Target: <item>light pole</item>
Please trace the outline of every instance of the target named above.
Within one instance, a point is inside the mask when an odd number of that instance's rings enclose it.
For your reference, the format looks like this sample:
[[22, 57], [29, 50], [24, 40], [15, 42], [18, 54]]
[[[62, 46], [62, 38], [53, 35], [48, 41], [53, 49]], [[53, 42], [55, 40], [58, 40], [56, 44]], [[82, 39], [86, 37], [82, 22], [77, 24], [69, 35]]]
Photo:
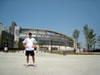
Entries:
[[51, 40], [51, 54], [52, 52], [52, 38]]

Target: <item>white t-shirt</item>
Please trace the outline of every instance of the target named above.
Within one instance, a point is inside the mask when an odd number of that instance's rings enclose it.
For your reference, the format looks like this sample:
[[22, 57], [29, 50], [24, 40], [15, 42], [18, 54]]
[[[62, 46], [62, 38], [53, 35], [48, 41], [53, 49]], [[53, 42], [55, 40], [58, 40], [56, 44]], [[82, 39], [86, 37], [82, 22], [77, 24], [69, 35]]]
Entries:
[[36, 43], [38, 42], [33, 38], [27, 38], [22, 42], [26, 44], [27, 47], [28, 45], [28, 48], [24, 48], [26, 49], [24, 50], [31, 51], [35, 49], [31, 47]]

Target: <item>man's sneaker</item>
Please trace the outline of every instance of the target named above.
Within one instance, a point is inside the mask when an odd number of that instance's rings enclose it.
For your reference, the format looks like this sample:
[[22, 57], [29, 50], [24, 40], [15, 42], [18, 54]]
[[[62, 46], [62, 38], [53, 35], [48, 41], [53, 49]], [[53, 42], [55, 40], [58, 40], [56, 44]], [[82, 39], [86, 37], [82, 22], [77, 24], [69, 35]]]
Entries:
[[36, 65], [38, 64], [33, 64], [34, 67], [38, 66]]
[[26, 67], [30, 66], [28, 65], [30, 64], [26, 64]]

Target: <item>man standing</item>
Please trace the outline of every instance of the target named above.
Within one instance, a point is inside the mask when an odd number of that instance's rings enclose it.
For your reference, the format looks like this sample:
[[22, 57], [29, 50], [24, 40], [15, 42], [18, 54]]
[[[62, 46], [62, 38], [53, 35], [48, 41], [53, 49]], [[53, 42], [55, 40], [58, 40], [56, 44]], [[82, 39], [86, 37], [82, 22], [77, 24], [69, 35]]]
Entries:
[[35, 61], [35, 57], [34, 48], [36, 48], [37, 44], [37, 40], [36, 42], [35, 38], [32, 38], [32, 33], [29, 33], [28, 36], [30, 36], [23, 41], [23, 46], [24, 46], [26, 51], [25, 54], [27, 57], [26, 56], [27, 64], [26, 66], [29, 66], [29, 55], [33, 56], [32, 57], [33, 65], [36, 66]]

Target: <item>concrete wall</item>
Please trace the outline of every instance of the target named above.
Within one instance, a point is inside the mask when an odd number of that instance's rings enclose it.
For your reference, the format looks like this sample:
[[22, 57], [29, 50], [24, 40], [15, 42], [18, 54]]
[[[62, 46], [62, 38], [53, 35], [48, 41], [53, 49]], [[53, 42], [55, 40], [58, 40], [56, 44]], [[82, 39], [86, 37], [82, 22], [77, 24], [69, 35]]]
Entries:
[[14, 48], [18, 48], [19, 37], [20, 33], [20, 26], [15, 26], [14, 31]]

